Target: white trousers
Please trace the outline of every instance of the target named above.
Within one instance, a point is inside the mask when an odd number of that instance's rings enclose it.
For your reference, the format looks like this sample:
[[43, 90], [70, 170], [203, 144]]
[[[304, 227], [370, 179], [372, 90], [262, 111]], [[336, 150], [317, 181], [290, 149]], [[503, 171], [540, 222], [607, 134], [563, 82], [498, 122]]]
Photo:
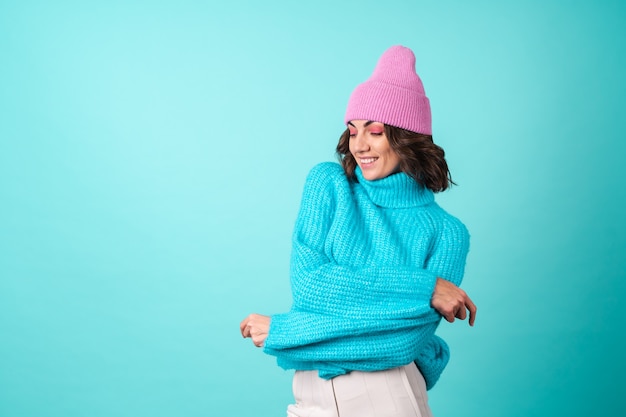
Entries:
[[433, 417], [427, 402], [426, 386], [423, 377], [414, 363], [405, 366], [388, 370], [373, 372], [362, 372], [356, 371], [327, 380], [320, 378], [317, 371], [296, 371], [293, 381], [293, 390], [296, 403], [288, 406], [287, 413], [288, 417]]

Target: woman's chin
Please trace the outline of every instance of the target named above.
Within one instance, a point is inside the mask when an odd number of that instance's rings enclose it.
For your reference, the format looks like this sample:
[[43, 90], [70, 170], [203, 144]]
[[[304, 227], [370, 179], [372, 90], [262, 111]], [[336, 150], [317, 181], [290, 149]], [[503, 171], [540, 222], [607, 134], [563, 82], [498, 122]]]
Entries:
[[364, 178], [369, 181], [374, 181], [382, 178], [384, 177], [374, 172], [370, 173], [363, 172], [363, 178]]

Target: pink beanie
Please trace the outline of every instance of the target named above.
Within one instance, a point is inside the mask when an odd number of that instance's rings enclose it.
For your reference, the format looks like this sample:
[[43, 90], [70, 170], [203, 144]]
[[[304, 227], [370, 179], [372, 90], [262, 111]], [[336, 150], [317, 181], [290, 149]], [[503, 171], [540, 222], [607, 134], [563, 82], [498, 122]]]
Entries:
[[345, 124], [352, 120], [372, 120], [418, 133], [430, 135], [432, 134], [430, 105], [421, 81], [415, 70], [415, 56], [409, 48], [397, 45], [386, 50], [380, 58], [373, 73], [369, 79], [356, 87], [349, 100], [345, 117]]

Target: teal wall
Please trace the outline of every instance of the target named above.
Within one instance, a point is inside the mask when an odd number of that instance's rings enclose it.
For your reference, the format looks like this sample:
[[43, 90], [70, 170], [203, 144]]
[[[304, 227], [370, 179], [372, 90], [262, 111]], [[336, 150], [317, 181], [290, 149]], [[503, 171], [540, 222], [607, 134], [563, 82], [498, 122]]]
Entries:
[[463, 323], [442, 324], [440, 331], [452, 347], [451, 363], [429, 397], [436, 417], [464, 415], [490, 417], [618, 415], [622, 411], [626, 369], [622, 298], [626, 279], [626, 137], [626, 7], [619, 1], [527, 1], [509, 2], [421, 1], [221, 2], [181, 1], [45, 2], [4, 0], [0, 5], [0, 417], [281, 416], [291, 399], [290, 375], [239, 335], [238, 323], [249, 312], [272, 314], [289, 309], [288, 264], [291, 232], [305, 175], [315, 163], [332, 159], [348, 95], [370, 74], [381, 52], [395, 43], [411, 47], [432, 105], [435, 140], [446, 149], [456, 187], [438, 197], [440, 204], [467, 223], [473, 238], [464, 286], [480, 307], [475, 329]]

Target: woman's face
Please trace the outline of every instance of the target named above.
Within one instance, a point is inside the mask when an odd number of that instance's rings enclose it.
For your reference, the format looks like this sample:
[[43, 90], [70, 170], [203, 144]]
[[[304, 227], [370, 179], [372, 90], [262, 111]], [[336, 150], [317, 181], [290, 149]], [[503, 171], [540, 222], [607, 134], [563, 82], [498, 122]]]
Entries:
[[364, 178], [368, 180], [375, 180], [384, 178], [400, 170], [400, 158], [397, 154], [391, 147], [384, 131], [384, 124], [378, 122], [362, 120], [353, 120], [348, 123], [348, 127], [350, 136], [349, 149], [361, 170]]

